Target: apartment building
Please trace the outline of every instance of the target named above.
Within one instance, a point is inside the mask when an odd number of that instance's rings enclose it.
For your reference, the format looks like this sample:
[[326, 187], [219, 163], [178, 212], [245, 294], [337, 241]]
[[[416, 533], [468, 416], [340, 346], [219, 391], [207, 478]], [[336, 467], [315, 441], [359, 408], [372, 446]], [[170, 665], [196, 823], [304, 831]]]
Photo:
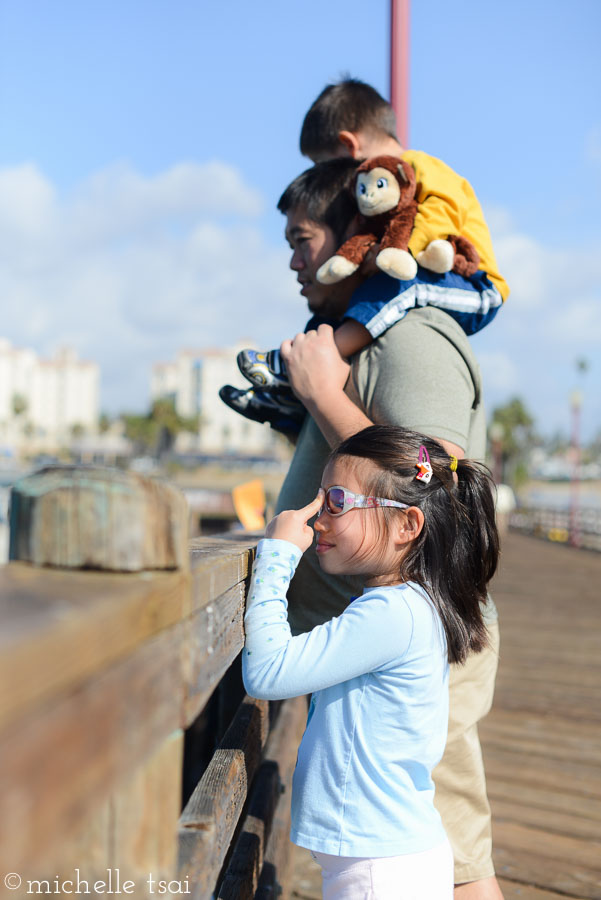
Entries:
[[52, 359], [42, 359], [33, 350], [14, 347], [8, 340], [0, 337], [0, 446], [19, 452], [53, 452], [68, 443], [75, 434], [94, 433], [98, 427], [100, 367], [95, 363], [79, 359], [76, 351], [68, 347], [57, 351]]
[[271, 454], [274, 449], [275, 436], [269, 426], [252, 422], [229, 409], [219, 398], [218, 391], [223, 384], [229, 383], [243, 387], [245, 382], [236, 365], [236, 354], [242, 349], [251, 345], [248, 341], [229, 348], [190, 350], [181, 350], [173, 362], [154, 364], [151, 377], [151, 396], [153, 400], [163, 397], [173, 398], [178, 414], [187, 417], [198, 415], [200, 422], [198, 435], [194, 442], [194, 450], [205, 453]]

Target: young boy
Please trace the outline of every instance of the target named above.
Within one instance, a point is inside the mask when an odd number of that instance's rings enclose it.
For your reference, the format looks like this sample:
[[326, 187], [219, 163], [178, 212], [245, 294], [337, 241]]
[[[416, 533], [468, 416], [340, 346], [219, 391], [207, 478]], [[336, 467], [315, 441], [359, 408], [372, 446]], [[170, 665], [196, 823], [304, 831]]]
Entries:
[[[509, 293], [507, 285], [498, 272], [489, 232], [476, 196], [468, 182], [439, 160], [420, 151], [405, 151], [398, 142], [394, 111], [374, 88], [357, 80], [349, 79], [325, 88], [309, 110], [301, 127], [300, 150], [315, 163], [343, 156], [358, 160], [385, 154], [401, 158], [412, 165], [416, 173], [418, 210], [409, 242], [409, 249], [419, 264], [415, 278], [401, 282], [378, 272], [365, 287], [357, 289], [335, 334], [335, 341], [342, 358], [353, 356], [405, 316], [410, 308], [429, 305], [439, 307], [456, 319], [468, 335], [477, 332], [491, 322]], [[295, 431], [305, 414], [290, 391], [284, 365], [278, 351], [260, 352], [245, 350], [238, 355], [238, 367], [254, 387], [246, 391], [226, 386], [219, 392], [222, 399], [235, 410], [256, 421], [268, 421], [278, 430]], [[468, 278], [450, 271], [436, 273], [427, 268], [432, 259], [432, 241], [444, 241], [451, 235], [460, 235], [472, 242], [480, 258], [478, 271]], [[316, 328], [320, 321], [313, 317], [306, 330]], [[325, 265], [319, 275], [320, 282], [327, 276]]]

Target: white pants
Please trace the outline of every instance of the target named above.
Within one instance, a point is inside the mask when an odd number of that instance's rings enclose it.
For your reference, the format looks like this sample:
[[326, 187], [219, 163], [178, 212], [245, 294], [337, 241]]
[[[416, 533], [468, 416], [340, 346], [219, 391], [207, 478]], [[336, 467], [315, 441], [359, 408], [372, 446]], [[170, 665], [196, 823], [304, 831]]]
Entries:
[[312, 855], [322, 868], [323, 900], [453, 900], [453, 858], [450, 844], [446, 841], [435, 848], [424, 852], [393, 857], [372, 858], [335, 856], [312, 851]]

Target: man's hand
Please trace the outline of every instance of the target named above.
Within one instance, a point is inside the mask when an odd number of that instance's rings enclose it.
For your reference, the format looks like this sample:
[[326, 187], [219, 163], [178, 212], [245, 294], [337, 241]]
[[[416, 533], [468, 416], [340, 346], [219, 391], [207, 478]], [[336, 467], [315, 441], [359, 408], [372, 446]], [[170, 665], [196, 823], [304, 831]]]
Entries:
[[311, 546], [314, 534], [313, 530], [307, 523], [309, 519], [318, 514], [323, 503], [324, 491], [320, 488], [315, 499], [306, 506], [298, 510], [285, 510], [271, 520], [267, 526], [265, 533], [266, 538], [285, 540], [295, 544], [303, 553]]
[[349, 373], [350, 367], [342, 358], [336, 346], [332, 327], [324, 324], [314, 331], [298, 335], [293, 342], [285, 341], [281, 346], [281, 353], [284, 358], [292, 387], [311, 415], [330, 446], [335, 447], [344, 439], [368, 426], [372, 423], [344, 392]]
[[313, 400], [317, 400], [325, 391], [342, 392], [348, 379], [350, 367], [342, 358], [336, 346], [332, 327], [323, 323], [317, 330], [297, 335], [293, 341], [287, 340], [282, 343], [280, 352], [284, 360], [293, 391], [306, 406], [310, 407]]

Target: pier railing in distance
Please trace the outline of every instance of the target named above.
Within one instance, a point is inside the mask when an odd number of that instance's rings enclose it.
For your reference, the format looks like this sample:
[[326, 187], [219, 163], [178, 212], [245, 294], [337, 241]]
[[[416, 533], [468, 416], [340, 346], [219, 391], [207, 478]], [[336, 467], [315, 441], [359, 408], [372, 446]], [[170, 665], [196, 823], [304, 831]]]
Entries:
[[576, 509], [548, 507], [521, 506], [511, 513], [509, 523], [513, 530], [555, 542], [562, 543], [588, 550], [601, 551], [601, 510], [588, 507], [580, 507]]
[[0, 569], [0, 873], [0, 896], [18, 897], [36, 893], [88, 893], [240, 900], [286, 895], [290, 781], [307, 711], [303, 697], [273, 705], [244, 695], [239, 673], [246, 585], [257, 539], [250, 536], [188, 540], [188, 513], [183, 496], [172, 487], [132, 473], [85, 467], [52, 467], [22, 480], [14, 487], [11, 502], [10, 563]]

